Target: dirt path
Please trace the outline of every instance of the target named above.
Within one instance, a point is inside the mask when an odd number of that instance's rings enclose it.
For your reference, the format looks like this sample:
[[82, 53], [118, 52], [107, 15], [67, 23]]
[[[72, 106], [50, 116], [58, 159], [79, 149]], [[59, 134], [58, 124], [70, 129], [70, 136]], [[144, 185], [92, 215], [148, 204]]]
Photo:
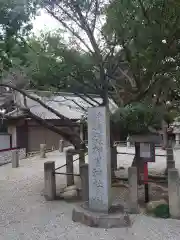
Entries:
[[[29, 159], [21, 160], [19, 169], [12, 169], [10, 164], [0, 167], [0, 239], [5, 240], [45, 240], [54, 240], [58, 239], [67, 240], [82, 240], [86, 239], [95, 240], [128, 240], [135, 239], [139, 240], [146, 239], [160, 240], [169, 239], [179, 239], [180, 233], [180, 222], [173, 220], [161, 220], [143, 216], [134, 216], [134, 222], [133, 227], [128, 230], [126, 229], [94, 229], [78, 224], [71, 222], [71, 216], [73, 205], [60, 201], [46, 202], [42, 194], [43, 186], [43, 166], [44, 160], [34, 157]], [[48, 157], [44, 161], [55, 161], [57, 166], [64, 164], [65, 156], [58, 152], [48, 153]], [[58, 178], [58, 182], [65, 185], [65, 180], [62, 176]]]

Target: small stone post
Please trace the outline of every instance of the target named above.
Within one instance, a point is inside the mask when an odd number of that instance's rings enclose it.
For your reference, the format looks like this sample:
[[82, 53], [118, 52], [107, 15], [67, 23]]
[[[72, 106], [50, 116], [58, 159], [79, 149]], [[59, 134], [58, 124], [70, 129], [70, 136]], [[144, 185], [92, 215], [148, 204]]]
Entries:
[[40, 157], [42, 158], [46, 158], [46, 144], [40, 144]]
[[175, 133], [175, 149], [180, 149], [180, 133]]
[[168, 169], [168, 190], [169, 202], [169, 206], [170, 216], [173, 218], [180, 219], [180, 182], [178, 170], [174, 168], [170, 169]]
[[46, 199], [46, 200], [50, 201], [55, 200], [56, 196], [56, 181], [54, 171], [55, 173], [55, 162], [53, 161], [49, 161], [44, 163], [44, 196]]
[[[66, 153], [66, 171], [67, 175], [69, 173], [73, 173], [74, 169], [73, 171], [73, 155], [72, 150], [67, 150]], [[74, 176], [72, 175], [68, 175], [66, 176], [67, 182], [67, 186], [75, 185], [74, 184]]]
[[84, 149], [80, 149], [79, 156], [79, 174], [81, 170], [81, 165], [84, 165], [85, 163], [85, 156]]
[[130, 140], [130, 136], [128, 134], [126, 141], [126, 147], [129, 148], [130, 148], [131, 145]]
[[162, 148], [165, 149], [167, 148], [168, 142], [168, 137], [167, 130], [168, 126], [165, 120], [162, 120], [162, 130], [163, 140], [163, 144]]
[[129, 209], [130, 213], [135, 214], [139, 213], [138, 200], [138, 185], [137, 178], [138, 180], [137, 175], [137, 168], [135, 167], [129, 167], [128, 169], [128, 173], [129, 189]]
[[18, 168], [19, 166], [19, 154], [18, 150], [14, 150], [13, 152], [12, 150], [12, 168]]
[[64, 146], [64, 140], [61, 139], [59, 142], [59, 152], [63, 152]]
[[166, 153], [167, 156], [166, 157], [167, 169], [175, 168], [175, 163], [174, 158], [173, 149], [171, 144], [169, 144], [167, 148]]
[[86, 202], [88, 202], [89, 198], [89, 179], [88, 168], [88, 164], [84, 164], [80, 166], [80, 175], [81, 179], [82, 193], [82, 200]]

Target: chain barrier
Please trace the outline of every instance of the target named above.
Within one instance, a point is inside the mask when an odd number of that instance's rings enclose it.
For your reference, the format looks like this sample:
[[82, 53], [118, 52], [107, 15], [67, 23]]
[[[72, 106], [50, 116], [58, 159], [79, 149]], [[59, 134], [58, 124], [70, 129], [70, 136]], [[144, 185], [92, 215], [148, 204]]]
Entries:
[[[122, 152], [118, 152], [117, 150], [117, 154], [128, 155], [134, 156], [136, 154], [134, 153]], [[167, 154], [155, 154], [155, 156], [162, 157], [167, 157]]]
[[[55, 170], [54, 174], [65, 175], [69, 175], [80, 176], [80, 174], [68, 173], [64, 173], [56, 172], [56, 170], [58, 170], [62, 168], [67, 166], [67, 163], [64, 163], [66, 164], [59, 166], [61, 167], [55, 168]], [[79, 160], [81, 158], [79, 157], [75, 159], [74, 158], [73, 163]], [[84, 157], [86, 157], [88, 154], [89, 153], [85, 153]]]
[[66, 173], [54, 172], [54, 174], [63, 175], [69, 176], [67, 175], [73, 176], [71, 175], [76, 176], [80, 176], [80, 174], [70, 173]]

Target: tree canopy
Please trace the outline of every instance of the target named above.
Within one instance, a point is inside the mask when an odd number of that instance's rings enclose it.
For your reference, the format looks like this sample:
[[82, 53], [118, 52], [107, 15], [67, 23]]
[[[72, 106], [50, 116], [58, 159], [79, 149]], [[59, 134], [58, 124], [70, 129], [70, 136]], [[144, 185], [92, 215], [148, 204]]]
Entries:
[[[36, 75], [36, 84], [40, 80], [40, 85], [49, 84], [55, 88], [66, 87], [75, 91], [75, 86], [70, 84], [75, 81], [79, 91], [81, 86], [81, 91], [87, 91], [87, 88], [83, 87], [82, 83], [90, 88], [103, 96], [105, 95], [104, 87], [110, 96], [121, 106], [134, 102], [146, 99], [151, 103], [152, 101], [165, 106], [167, 101], [171, 101], [173, 105], [179, 100], [179, 44], [180, 24], [179, 13], [180, 7], [178, 1], [153, 1], [147, 0], [142, 2], [141, 0], [123, 1], [114, 0], [109, 2], [97, 0], [77, 1], [73, 0], [65, 1], [62, 0], [60, 4], [56, 1], [51, 0], [49, 1], [43, 1], [41, 6], [49, 14], [59, 22], [61, 28], [68, 32], [71, 40], [68, 44], [64, 41], [62, 31], [55, 34], [45, 34], [39, 39], [35, 39], [36, 45], [35, 49], [39, 48], [41, 57], [41, 66], [43, 61], [48, 68], [40, 66]], [[51, 77], [53, 81], [49, 81], [49, 74], [47, 71], [51, 72]], [[61, 80], [53, 75], [61, 76]], [[43, 73], [48, 77], [44, 78]]]
[[106, 11], [107, 20], [104, 26], [104, 30], [108, 35], [111, 38], [116, 36], [117, 42], [121, 47], [130, 70], [134, 86], [134, 91], [139, 93], [138, 100], [140, 100], [144, 97], [154, 98], [156, 102], [175, 101], [175, 95], [179, 99], [179, 78], [180, 68], [179, 64], [180, 32], [180, 17], [179, 13], [180, 9], [180, 5], [179, 1], [166, 1], [156, 0], [152, 1], [148, 0], [144, 1], [140, 0], [122, 1], [114, 0], [107, 6]]
[[[179, 82], [180, 14], [180, 4], [178, 0], [171, 1], [153, 0], [131, 0], [123, 1], [113, 0], [109, 1], [95, 0], [80, 1], [76, 0], [62, 0], [38, 1], [30, 0], [25, 2], [20, 0], [6, 2], [1, 0], [0, 10], [2, 14], [1, 53], [2, 70], [9, 70], [18, 69], [21, 64], [22, 72], [26, 74], [30, 80], [30, 87], [36, 89], [46, 89], [54, 91], [70, 91], [76, 94], [83, 93], [87, 96], [91, 93], [95, 93], [102, 97], [105, 105], [109, 96], [119, 105], [119, 111], [116, 115], [120, 117], [125, 116], [131, 122], [128, 126], [130, 130], [136, 120], [142, 119], [145, 129], [152, 115], [156, 117], [156, 109], [161, 108], [163, 118], [174, 108], [178, 108], [180, 95], [179, 88]], [[35, 13], [38, 7], [44, 10], [59, 22], [60, 29], [55, 33], [43, 33], [38, 37], [26, 36], [30, 27], [30, 19]], [[64, 37], [64, 31], [70, 35], [68, 43]], [[133, 115], [135, 109], [137, 114]]]
[[37, 0], [10, 0], [8, 1], [4, 0], [0, 0], [0, 26], [1, 30], [0, 35], [0, 54], [1, 66], [0, 71], [6, 70], [11, 67], [12, 59], [13, 58], [23, 59], [23, 54], [25, 46], [24, 40], [24, 36], [26, 36], [32, 28], [31, 19], [35, 14], [37, 9]]
[[26, 54], [28, 74], [31, 80], [31, 86], [34, 88], [43, 90], [47, 89], [51, 89], [55, 91], [66, 91], [78, 93], [98, 93], [98, 87], [97, 89], [93, 86], [93, 82], [96, 80], [94, 70], [94, 64], [91, 57], [88, 53], [82, 53], [70, 46], [70, 47], [65, 43], [61, 36], [61, 31], [53, 34], [49, 32], [40, 34], [40, 37], [31, 37], [28, 42], [30, 48], [28, 54]]

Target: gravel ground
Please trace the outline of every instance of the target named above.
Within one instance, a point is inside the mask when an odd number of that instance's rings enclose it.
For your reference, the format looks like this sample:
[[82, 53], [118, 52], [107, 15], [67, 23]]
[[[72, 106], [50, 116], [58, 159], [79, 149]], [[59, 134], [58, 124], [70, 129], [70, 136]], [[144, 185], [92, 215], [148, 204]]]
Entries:
[[[134, 223], [131, 229], [97, 229], [91, 228], [75, 223], [71, 222], [71, 216], [73, 204], [68, 203], [61, 201], [46, 202], [42, 194], [43, 186], [43, 163], [46, 161], [56, 161], [56, 166], [59, 166], [63, 164], [65, 160], [64, 155], [56, 151], [48, 154], [48, 157], [44, 160], [40, 159], [37, 156], [29, 159], [21, 160], [19, 169], [12, 169], [10, 164], [0, 167], [0, 239], [5, 240], [35, 240], [37, 239], [42, 240], [46, 239], [55, 240], [55, 239], [80, 240], [88, 239], [97, 240], [129, 240], [134, 239], [140, 240], [144, 239], [153, 240], [179, 239], [180, 233], [180, 222], [176, 220], [162, 220], [140, 215], [138, 216], [134, 216]], [[57, 183], [58, 187], [65, 184], [65, 178], [62, 176], [58, 176]]]

